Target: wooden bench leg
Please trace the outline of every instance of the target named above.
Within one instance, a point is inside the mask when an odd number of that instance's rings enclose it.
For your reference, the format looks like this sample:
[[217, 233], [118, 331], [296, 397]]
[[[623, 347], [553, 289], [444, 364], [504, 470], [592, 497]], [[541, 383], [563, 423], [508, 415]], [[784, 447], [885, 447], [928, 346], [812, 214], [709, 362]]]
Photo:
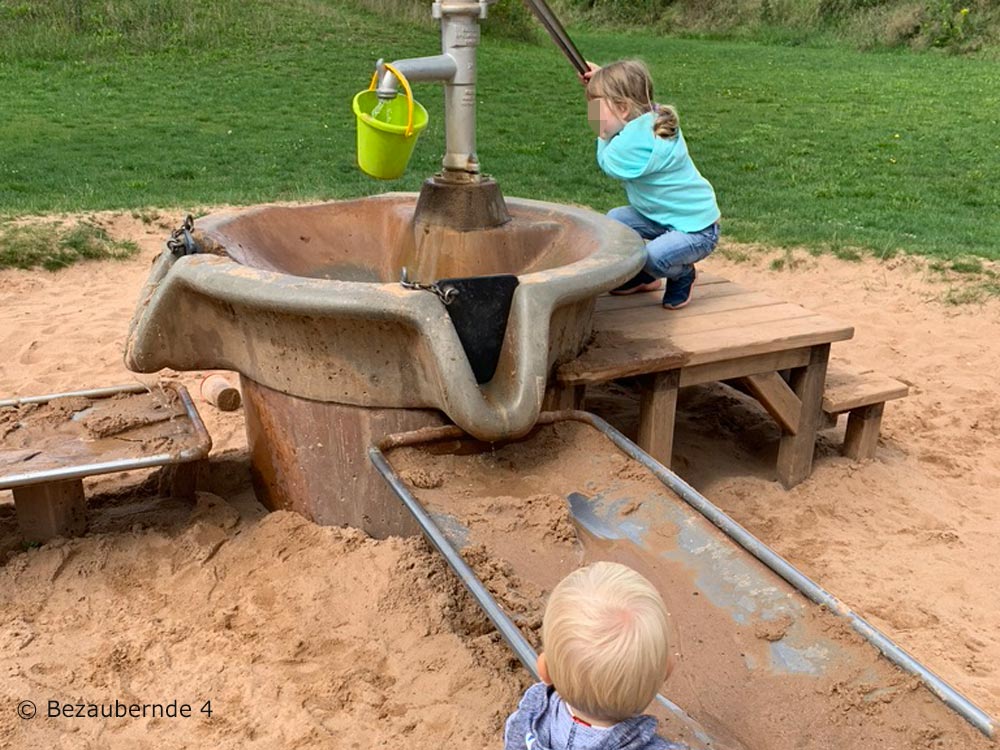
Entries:
[[191, 500], [195, 498], [200, 470], [206, 464], [204, 460], [198, 460], [163, 467], [160, 476], [158, 491], [161, 496]]
[[884, 402], [850, 410], [842, 451], [844, 455], [856, 460], [869, 459], [874, 458], [884, 409]]
[[586, 385], [564, 386], [557, 384], [553, 384], [547, 390], [544, 397], [542, 407], [542, 411], [555, 411], [573, 409], [582, 409], [585, 397]]
[[675, 370], [646, 376], [641, 379], [641, 390], [638, 435], [638, 445], [666, 468], [670, 467], [672, 455], [672, 448], [680, 370]]
[[780, 442], [777, 463], [778, 480], [788, 490], [811, 475], [816, 433], [822, 418], [822, 400], [830, 348], [829, 343], [812, 347], [809, 364], [805, 367], [793, 369], [790, 384], [801, 404], [798, 429], [794, 435], [784, 431]]
[[199, 469], [206, 463], [203, 461], [194, 461], [178, 464], [175, 468], [173, 475], [171, 486], [171, 495], [176, 498], [185, 499], [194, 499], [196, 494], [197, 488]]
[[43, 542], [55, 537], [72, 537], [83, 533], [86, 528], [86, 503], [82, 480], [74, 479], [13, 488], [16, 515], [21, 533], [27, 542]]

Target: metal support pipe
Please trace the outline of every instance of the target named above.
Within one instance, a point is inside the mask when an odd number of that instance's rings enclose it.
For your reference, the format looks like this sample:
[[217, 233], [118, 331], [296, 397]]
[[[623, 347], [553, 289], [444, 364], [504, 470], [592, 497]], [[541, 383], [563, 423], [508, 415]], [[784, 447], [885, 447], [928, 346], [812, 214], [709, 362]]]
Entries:
[[514, 623], [508, 618], [470, 567], [453, 547], [423, 507], [409, 491], [392, 469], [381, 450], [375, 445], [369, 449], [370, 460], [416, 520], [430, 543], [445, 559], [462, 583], [484, 611], [524, 666], [537, 681], [538, 675], [536, 667], [537, 655]]

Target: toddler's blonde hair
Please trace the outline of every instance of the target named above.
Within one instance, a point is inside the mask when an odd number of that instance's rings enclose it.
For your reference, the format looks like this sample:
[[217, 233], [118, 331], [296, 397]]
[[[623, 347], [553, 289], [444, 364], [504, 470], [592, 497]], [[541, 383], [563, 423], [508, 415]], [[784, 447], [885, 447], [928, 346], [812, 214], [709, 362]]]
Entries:
[[655, 696], [666, 676], [669, 656], [667, 613], [663, 600], [649, 581], [630, 568], [616, 563], [598, 562], [572, 572], [556, 586], [548, 601], [543, 619], [542, 637], [547, 669], [555, 689], [566, 703], [588, 716], [603, 721], [617, 722], [642, 713]]
[[656, 112], [653, 129], [657, 136], [668, 139], [676, 137], [679, 127], [679, 119], [676, 111], [671, 105], [655, 105], [651, 76], [645, 64], [637, 60], [624, 60], [608, 64], [594, 72], [587, 85], [587, 95], [589, 99], [605, 98], [628, 112], [627, 119], [631, 120], [648, 112]]

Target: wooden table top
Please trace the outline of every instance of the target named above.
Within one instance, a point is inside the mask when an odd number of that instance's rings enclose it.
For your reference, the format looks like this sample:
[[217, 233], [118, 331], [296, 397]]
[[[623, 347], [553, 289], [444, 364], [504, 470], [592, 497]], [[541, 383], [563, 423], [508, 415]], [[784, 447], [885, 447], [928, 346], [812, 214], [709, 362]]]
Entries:
[[666, 310], [661, 307], [662, 290], [626, 296], [604, 295], [598, 298], [593, 319], [594, 338], [577, 359], [563, 365], [558, 372], [560, 382], [571, 385], [603, 382], [615, 378], [720, 362], [845, 340], [853, 337], [854, 327], [795, 304], [746, 288], [717, 275], [699, 274], [689, 306], [679, 310]]

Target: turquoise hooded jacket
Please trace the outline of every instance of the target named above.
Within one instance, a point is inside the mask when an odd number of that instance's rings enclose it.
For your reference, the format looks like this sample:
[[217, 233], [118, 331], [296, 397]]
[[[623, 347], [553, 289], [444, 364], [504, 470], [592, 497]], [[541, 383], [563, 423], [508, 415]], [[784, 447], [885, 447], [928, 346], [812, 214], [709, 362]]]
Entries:
[[597, 161], [602, 170], [611, 177], [623, 181], [629, 203], [639, 213], [658, 224], [686, 232], [694, 232], [707, 228], [721, 217], [713, 187], [699, 172], [691, 159], [682, 133], [671, 139], [657, 137], [653, 130], [655, 114], [650, 112], [628, 122], [620, 132], [609, 140], [597, 139]]

